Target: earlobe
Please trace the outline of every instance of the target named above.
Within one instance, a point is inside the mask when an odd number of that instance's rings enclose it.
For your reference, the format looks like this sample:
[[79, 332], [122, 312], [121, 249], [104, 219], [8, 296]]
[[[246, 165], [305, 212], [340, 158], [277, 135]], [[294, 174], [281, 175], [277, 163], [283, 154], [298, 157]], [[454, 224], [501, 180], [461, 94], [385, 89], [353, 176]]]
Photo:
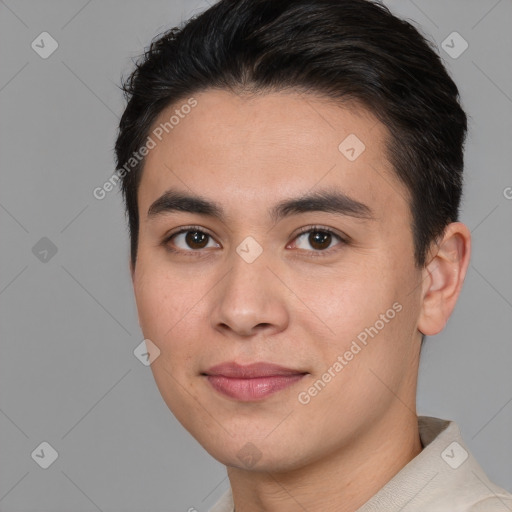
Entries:
[[456, 222], [448, 225], [442, 237], [433, 247], [429, 262], [423, 270], [423, 284], [421, 300], [421, 311], [418, 321], [418, 330], [425, 335], [434, 335], [439, 333], [445, 326], [448, 319], [452, 313], [461, 290], [469, 264], [471, 248], [471, 237], [469, 229], [462, 223]]

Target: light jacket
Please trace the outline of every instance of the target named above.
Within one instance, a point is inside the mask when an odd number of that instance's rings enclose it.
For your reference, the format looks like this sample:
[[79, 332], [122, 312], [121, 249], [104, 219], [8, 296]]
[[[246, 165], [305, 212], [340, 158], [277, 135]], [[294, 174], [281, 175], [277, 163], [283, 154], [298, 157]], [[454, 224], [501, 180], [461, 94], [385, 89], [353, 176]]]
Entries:
[[[418, 416], [419, 432], [423, 450], [403, 468], [369, 500], [355, 512], [512, 512], [512, 494], [491, 482], [462, 440], [459, 428], [454, 422], [431, 417]], [[235, 512], [231, 488], [221, 497], [209, 512]]]

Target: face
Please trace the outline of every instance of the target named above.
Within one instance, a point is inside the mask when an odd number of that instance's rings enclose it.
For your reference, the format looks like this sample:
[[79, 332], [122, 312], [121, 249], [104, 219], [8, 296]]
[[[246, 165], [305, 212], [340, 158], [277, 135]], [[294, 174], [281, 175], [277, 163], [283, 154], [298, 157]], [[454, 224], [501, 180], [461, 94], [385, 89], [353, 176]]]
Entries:
[[[414, 407], [420, 334], [417, 325], [420, 308], [421, 271], [415, 267], [411, 220], [406, 189], [396, 178], [385, 154], [386, 128], [361, 106], [343, 107], [308, 94], [274, 93], [251, 97], [211, 89], [193, 96], [197, 104], [165, 133], [148, 154], [138, 193], [140, 220], [138, 256], [133, 281], [141, 330], [161, 352], [150, 366], [161, 394], [173, 414], [211, 455], [228, 466], [280, 471], [296, 469], [355, 443], [372, 429], [407, 413], [404, 402]], [[254, 374], [232, 375], [228, 370], [210, 370], [223, 362], [242, 366], [263, 362], [286, 368], [288, 373], [257, 367]], [[180, 104], [163, 111], [154, 127], [169, 120]], [[186, 200], [189, 195], [204, 202]]]

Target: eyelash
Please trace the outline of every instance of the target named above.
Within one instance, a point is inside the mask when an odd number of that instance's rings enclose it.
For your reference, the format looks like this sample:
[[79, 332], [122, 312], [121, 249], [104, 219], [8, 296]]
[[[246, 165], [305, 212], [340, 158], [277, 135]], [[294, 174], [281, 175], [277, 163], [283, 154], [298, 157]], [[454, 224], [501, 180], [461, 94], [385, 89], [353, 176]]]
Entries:
[[[164, 238], [162, 244], [169, 252], [177, 254], [184, 254], [187, 256], [196, 257], [200, 257], [204, 256], [201, 249], [193, 250], [193, 249], [185, 251], [174, 249], [168, 245], [172, 238], [180, 234], [195, 231], [202, 233], [211, 238], [215, 238], [211, 235], [200, 226], [186, 226]], [[344, 237], [329, 228], [319, 225], [302, 227], [292, 240], [293, 241], [305, 233], [314, 232], [321, 232], [331, 235], [336, 238], [341, 242], [339, 245], [347, 245], [350, 243], [348, 237]], [[309, 257], [322, 257], [331, 255], [332, 250], [336, 249], [337, 245], [326, 250], [320, 250], [304, 251], [310, 253]]]

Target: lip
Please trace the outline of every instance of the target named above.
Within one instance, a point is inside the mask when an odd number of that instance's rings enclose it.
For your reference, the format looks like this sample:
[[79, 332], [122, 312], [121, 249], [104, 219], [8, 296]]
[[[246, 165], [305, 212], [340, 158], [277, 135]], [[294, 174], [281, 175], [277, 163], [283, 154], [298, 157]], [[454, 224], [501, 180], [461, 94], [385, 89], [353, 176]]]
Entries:
[[283, 367], [275, 364], [263, 362], [253, 363], [249, 365], [240, 365], [234, 362], [229, 362], [213, 366], [203, 374], [214, 389], [221, 394], [240, 401], [254, 401], [261, 400], [281, 390], [288, 388], [303, 378], [308, 372]]
[[244, 379], [264, 377], [287, 376], [308, 373], [304, 371], [287, 368], [276, 364], [264, 362], [258, 362], [247, 365], [243, 365], [233, 362], [226, 362], [213, 366], [203, 373], [210, 375]]

